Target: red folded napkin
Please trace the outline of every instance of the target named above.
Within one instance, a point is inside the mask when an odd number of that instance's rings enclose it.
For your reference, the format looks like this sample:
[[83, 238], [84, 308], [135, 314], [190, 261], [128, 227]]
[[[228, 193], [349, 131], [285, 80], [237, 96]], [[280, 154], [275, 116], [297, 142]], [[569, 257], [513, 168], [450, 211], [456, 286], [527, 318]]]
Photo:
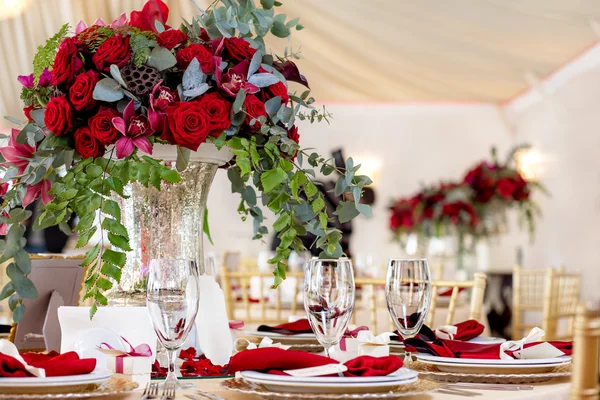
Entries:
[[[478, 344], [454, 340], [437, 339], [431, 342], [413, 338], [414, 339], [406, 339], [405, 342], [408, 351], [413, 352], [417, 351], [443, 357], [478, 359], [500, 359], [500, 344]], [[572, 342], [549, 341], [549, 343], [567, 355], [571, 355], [572, 351]], [[526, 343], [524, 348], [534, 347], [542, 342]], [[507, 354], [512, 355], [512, 351], [506, 351]]]
[[29, 377], [34, 376], [26, 370], [22, 363], [16, 359], [10, 356], [0, 353], [0, 378], [5, 377]]
[[[286, 375], [283, 370], [299, 369], [339, 363], [337, 361], [330, 358], [311, 353], [299, 351], [287, 350], [271, 347], [241, 351], [231, 358], [229, 365], [229, 373], [234, 374], [235, 372], [248, 370], [261, 371], [272, 374]], [[403, 363], [400, 358], [395, 356], [382, 357], [360, 356], [345, 363], [349, 370], [344, 373], [345, 376], [383, 376], [388, 375], [396, 371], [402, 367]]]
[[60, 354], [54, 351], [52, 351], [46, 354], [38, 353], [25, 353], [21, 355], [27, 364], [39, 368], [44, 368], [47, 377], [56, 376], [61, 376], [80, 375], [90, 373], [95, 369], [96, 363], [96, 359], [92, 358], [80, 359], [77, 353], [71, 352]]
[[286, 323], [274, 326], [261, 325], [257, 329], [257, 331], [262, 332], [273, 332], [285, 335], [291, 335], [307, 333], [314, 333], [309, 323], [308, 319], [301, 319], [291, 323]]
[[[21, 355], [28, 365], [38, 368], [44, 368], [47, 377], [60, 376], [78, 375], [90, 373], [95, 369], [96, 363], [96, 359], [80, 359], [76, 352], [71, 352], [60, 354], [52, 350], [49, 354], [35, 353], [25, 353]], [[34, 375], [27, 371], [22, 363], [18, 360], [10, 356], [0, 353], [0, 377], [33, 377]]]
[[[476, 320], [469, 320], [453, 325], [458, 329], [454, 336], [453, 340], [463, 341], [467, 341], [479, 336], [483, 332], [485, 327]], [[439, 336], [436, 330], [436, 337], [440, 337]]]

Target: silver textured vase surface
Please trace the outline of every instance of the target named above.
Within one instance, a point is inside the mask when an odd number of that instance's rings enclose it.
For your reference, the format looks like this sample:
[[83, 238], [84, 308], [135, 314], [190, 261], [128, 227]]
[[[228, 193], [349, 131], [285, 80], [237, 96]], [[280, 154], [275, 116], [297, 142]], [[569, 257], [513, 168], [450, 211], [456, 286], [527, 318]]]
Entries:
[[195, 260], [198, 266], [203, 266], [203, 221], [208, 193], [218, 167], [217, 164], [193, 160], [181, 174], [182, 181], [173, 184], [162, 182], [160, 191], [151, 185], [147, 188], [137, 183], [130, 184], [124, 189], [129, 198], [116, 198], [121, 207], [121, 220], [128, 232], [132, 251], [127, 253], [127, 262], [123, 268], [120, 284], [114, 287], [107, 295], [110, 305], [144, 306], [146, 301], [146, 289], [148, 266], [151, 259], [158, 258], [166, 258]]

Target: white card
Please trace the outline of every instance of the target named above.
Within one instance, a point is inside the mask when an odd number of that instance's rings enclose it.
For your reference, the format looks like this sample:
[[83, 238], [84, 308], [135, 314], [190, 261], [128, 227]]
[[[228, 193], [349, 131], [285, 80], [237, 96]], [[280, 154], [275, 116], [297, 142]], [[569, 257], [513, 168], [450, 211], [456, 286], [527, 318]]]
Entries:
[[539, 344], [514, 352], [515, 357], [521, 359], [538, 359], [553, 358], [563, 356], [564, 354], [563, 352], [547, 342], [543, 342]]
[[312, 377], [329, 375], [342, 373], [348, 370], [346, 366], [342, 364], [328, 364], [328, 365], [299, 369], [292, 370], [288, 370], [282, 371], [292, 376], [299, 377]]
[[88, 330], [100, 328], [108, 329], [130, 342], [134, 347], [143, 344], [148, 344], [152, 351], [154, 360], [156, 353], [156, 349], [157, 339], [146, 307], [100, 307], [92, 320], [90, 320], [89, 311], [90, 307], [60, 307], [58, 310], [58, 317], [61, 328], [62, 335], [61, 344], [61, 353], [75, 350], [76, 341]]

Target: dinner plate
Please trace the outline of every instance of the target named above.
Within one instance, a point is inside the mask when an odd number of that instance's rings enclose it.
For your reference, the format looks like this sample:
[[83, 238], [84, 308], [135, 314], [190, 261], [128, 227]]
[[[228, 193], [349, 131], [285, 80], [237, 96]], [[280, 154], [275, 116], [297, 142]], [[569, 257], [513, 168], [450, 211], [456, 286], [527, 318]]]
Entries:
[[92, 385], [100, 385], [108, 381], [112, 377], [112, 372], [106, 371], [96, 371], [89, 374], [54, 377], [47, 377], [43, 378], [37, 377], [0, 378], [0, 393], [36, 393], [42, 391], [49, 393], [63, 393], [75, 391], [79, 388]]
[[[298, 380], [290, 380], [284, 378], [297, 378], [255, 373], [260, 375], [251, 374], [250, 371], [242, 372], [242, 378], [250, 382], [261, 385], [270, 391], [278, 392], [301, 393], [376, 393], [389, 391], [396, 387], [407, 384], [416, 382], [418, 379], [418, 374], [413, 371], [409, 370], [398, 375], [382, 377], [333, 377], [329, 378], [325, 377], [303, 377]], [[390, 378], [383, 380], [377, 380], [372, 378]], [[331, 378], [331, 382], [326, 380]]]
[[555, 358], [541, 359], [524, 359], [502, 360], [478, 359], [454, 358], [441, 357], [424, 354], [415, 354], [416, 360], [426, 364], [435, 365], [440, 371], [447, 372], [482, 373], [524, 373], [547, 372], [552, 370], [557, 366], [566, 365], [571, 363], [571, 356], [564, 356]]
[[323, 376], [317, 377], [302, 377], [270, 374], [254, 371], [245, 371], [241, 372], [242, 378], [249, 380], [257, 379], [281, 382], [288, 382], [295, 383], [306, 382], [317, 383], [340, 384], [350, 384], [361, 383], [380, 382], [404, 380], [412, 379], [418, 377], [418, 373], [408, 368], [403, 367], [394, 373], [389, 375], [383, 376], [361, 377], [341, 377], [337, 376], [327, 377]]
[[244, 334], [246, 336], [259, 338], [268, 337], [275, 340], [279, 342], [302, 342], [317, 341], [315, 333], [306, 333], [291, 335], [284, 335], [279, 333], [273, 332], [246, 331], [245, 331]]

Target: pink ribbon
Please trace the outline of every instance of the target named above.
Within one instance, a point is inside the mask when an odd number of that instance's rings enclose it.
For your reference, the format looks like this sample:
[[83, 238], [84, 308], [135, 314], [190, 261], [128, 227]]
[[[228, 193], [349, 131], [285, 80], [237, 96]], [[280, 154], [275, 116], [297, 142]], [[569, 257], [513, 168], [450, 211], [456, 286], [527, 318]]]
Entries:
[[238, 330], [243, 329], [245, 325], [243, 321], [237, 320], [231, 320], [233, 321], [229, 321], [229, 328], [231, 329]]
[[346, 338], [350, 337], [355, 338], [357, 337], [359, 332], [362, 331], [369, 330], [369, 328], [365, 326], [360, 326], [353, 330], [348, 330], [347, 328], [341, 340], [339, 346], [340, 346], [340, 350], [345, 351], [346, 351]]
[[129, 351], [123, 351], [117, 350], [109, 344], [104, 342], [100, 344], [99, 349], [102, 350], [106, 349], [115, 351], [121, 353], [121, 354], [115, 356], [115, 373], [123, 373], [124, 369], [124, 364], [123, 359], [126, 357], [152, 357], [152, 350], [148, 344], [141, 344], [135, 347], [132, 346], [130, 342], [123, 337], [120, 338], [129, 346]]

